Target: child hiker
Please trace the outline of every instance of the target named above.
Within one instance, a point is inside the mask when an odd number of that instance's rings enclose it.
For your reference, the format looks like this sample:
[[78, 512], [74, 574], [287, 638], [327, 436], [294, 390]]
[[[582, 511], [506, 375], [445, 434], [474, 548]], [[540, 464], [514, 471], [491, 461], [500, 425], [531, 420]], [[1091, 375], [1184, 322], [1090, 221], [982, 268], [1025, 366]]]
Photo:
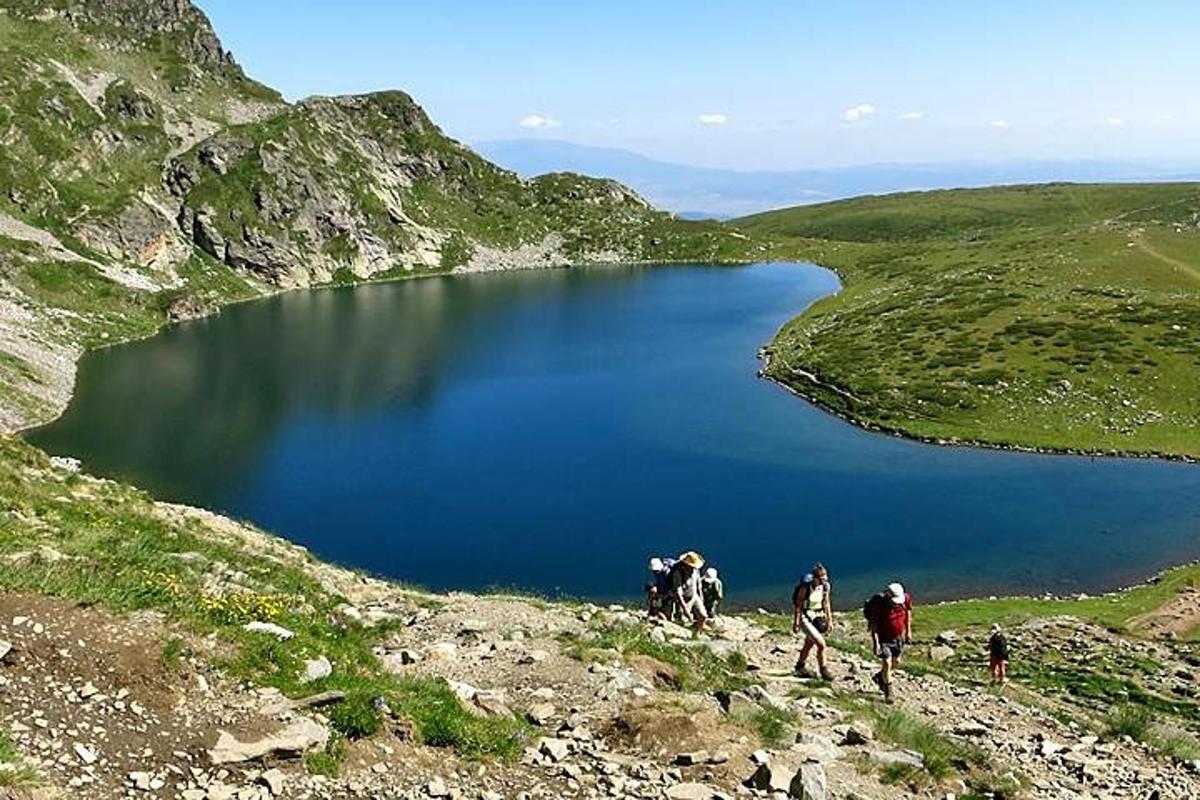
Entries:
[[997, 685], [1007, 684], [1008, 643], [999, 624], [993, 624], [989, 641], [989, 656], [992, 684]]

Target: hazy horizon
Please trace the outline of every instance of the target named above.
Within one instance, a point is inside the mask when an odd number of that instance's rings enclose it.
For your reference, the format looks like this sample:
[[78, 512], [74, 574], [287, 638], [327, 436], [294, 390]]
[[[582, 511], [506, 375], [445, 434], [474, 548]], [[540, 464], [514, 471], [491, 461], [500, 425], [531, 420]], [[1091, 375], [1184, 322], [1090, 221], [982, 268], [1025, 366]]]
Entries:
[[1200, 54], [1190, 41], [1200, 22], [1200, 6], [1176, 0], [1147, 6], [1113, 2], [1041, 4], [1029, 1], [983, 6], [936, 2], [906, 8], [875, 0], [844, 6], [807, 6], [776, 0], [756, 4], [753, 13], [726, 4], [673, 2], [551, 6], [530, 0], [502, 5], [414, 0], [401, 6], [370, 0], [353, 0], [334, 6], [269, 0], [248, 4], [227, 0], [199, 0], [225, 43], [253, 77], [277, 87], [289, 98], [398, 88], [411, 93], [449, 134], [469, 143], [524, 136], [636, 151], [655, 159], [721, 169], [784, 170], [898, 163], [955, 163], [964, 161], [1157, 159], [1200, 160], [1200, 107], [1186, 100], [1200, 88]]

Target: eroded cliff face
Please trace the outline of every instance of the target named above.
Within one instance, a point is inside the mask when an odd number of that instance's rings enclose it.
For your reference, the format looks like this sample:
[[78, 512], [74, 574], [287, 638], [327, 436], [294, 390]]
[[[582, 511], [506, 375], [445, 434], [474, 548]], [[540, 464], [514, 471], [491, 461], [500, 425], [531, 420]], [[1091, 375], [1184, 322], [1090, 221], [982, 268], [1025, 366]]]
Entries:
[[6, 431], [55, 415], [69, 396], [75, 358], [88, 347], [148, 334], [165, 321], [209, 312], [227, 302], [282, 288], [438, 271], [506, 269], [565, 265], [574, 261], [746, 259], [747, 244], [718, 226], [677, 222], [615, 183], [572, 175], [551, 175], [526, 182], [445, 136], [409, 96], [399, 91], [287, 103], [274, 91], [246, 77], [200, 10], [185, 0], [0, 0], [0, 424]]

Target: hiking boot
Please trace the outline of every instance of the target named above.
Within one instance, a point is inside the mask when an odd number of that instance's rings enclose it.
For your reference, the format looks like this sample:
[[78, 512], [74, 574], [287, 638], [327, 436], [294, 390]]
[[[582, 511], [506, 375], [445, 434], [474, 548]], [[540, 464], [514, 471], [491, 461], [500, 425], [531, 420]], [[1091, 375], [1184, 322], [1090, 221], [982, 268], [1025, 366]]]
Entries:
[[811, 679], [817, 677], [816, 674], [811, 671], [804, 662], [797, 662], [794, 668], [794, 672], [799, 678]]
[[882, 671], [878, 671], [872, 675], [872, 680], [877, 686], [881, 691], [885, 691], [884, 686], [882, 679]]
[[834, 677], [831, 671], [826, 667], [822, 667], [820, 670], [820, 675], [821, 679], [827, 682], [834, 682]]

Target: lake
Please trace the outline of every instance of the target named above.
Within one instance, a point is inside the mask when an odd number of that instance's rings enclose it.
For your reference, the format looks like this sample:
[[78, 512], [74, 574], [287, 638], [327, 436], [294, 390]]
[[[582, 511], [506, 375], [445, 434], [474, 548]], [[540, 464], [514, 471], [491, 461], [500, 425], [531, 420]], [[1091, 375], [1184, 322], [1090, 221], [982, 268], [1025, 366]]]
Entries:
[[968, 595], [1107, 590], [1200, 555], [1200, 467], [1178, 463], [1034, 455], [926, 445], [862, 431], [757, 378], [756, 350], [790, 317], [839, 286], [832, 272], [806, 265], [763, 264], [747, 267], [677, 266], [604, 267], [431, 278], [345, 289], [294, 292], [226, 309], [220, 316], [176, 326], [151, 339], [87, 354], [80, 363], [76, 396], [62, 419], [27, 436], [52, 453], [76, 456], [94, 473], [128, 480], [160, 496], [228, 512], [303, 544], [321, 557], [434, 589], [508, 587], [606, 600], [638, 595], [647, 558], [695, 548], [720, 568], [732, 601], [781, 607], [792, 585], [815, 559], [829, 564], [839, 606], [851, 606], [886, 580], [902, 579], [919, 601]]

